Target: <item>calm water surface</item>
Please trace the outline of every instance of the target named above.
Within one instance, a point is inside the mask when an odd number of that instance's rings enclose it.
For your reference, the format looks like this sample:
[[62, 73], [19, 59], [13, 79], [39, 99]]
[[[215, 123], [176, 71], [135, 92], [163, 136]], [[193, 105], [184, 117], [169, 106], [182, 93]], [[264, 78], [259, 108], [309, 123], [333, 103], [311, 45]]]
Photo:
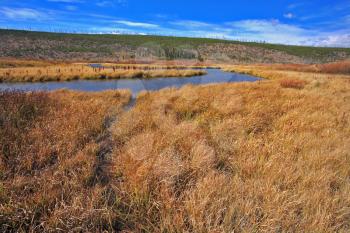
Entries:
[[46, 91], [60, 89], [68, 89], [86, 91], [93, 91], [91, 92], [115, 89], [129, 89], [132, 91], [134, 98], [140, 91], [153, 91], [162, 89], [168, 87], [176, 87], [178, 88], [188, 84], [196, 85], [218, 83], [245, 82], [253, 82], [261, 79], [259, 78], [248, 75], [234, 73], [224, 72], [218, 69], [207, 69], [208, 75], [197, 76], [186, 78], [181, 77], [167, 78], [136, 79], [101, 80], [79, 80], [67, 82], [52, 82], [30, 83], [0, 83], [0, 90], [17, 89], [15, 90], [35, 91], [42, 90]]

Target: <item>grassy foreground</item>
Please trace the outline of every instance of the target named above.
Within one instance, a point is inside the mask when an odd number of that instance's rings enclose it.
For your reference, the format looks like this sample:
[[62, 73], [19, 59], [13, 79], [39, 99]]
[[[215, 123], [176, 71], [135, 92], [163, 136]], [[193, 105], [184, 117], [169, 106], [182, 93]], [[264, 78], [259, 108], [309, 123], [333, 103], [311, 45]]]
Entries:
[[[129, 99], [130, 94], [125, 92], [108, 92], [91, 94], [62, 91], [50, 93], [29, 94], [3, 93], [0, 99], [0, 154], [0, 225], [3, 231], [16, 231], [143, 232], [349, 232], [350, 226], [350, 75], [277, 70], [267, 66], [227, 67], [227, 69], [250, 73], [270, 79], [254, 83], [237, 83], [202, 86], [189, 86], [179, 89], [167, 89], [157, 92], [139, 94], [135, 107], [128, 111], [120, 111], [120, 106]], [[118, 118], [107, 131], [105, 121], [110, 122], [111, 111]], [[111, 158], [107, 161], [103, 159], [107, 155]]]
[[108, 124], [121, 112], [121, 107], [129, 101], [131, 94], [127, 91], [109, 91], [93, 94], [65, 91], [58, 91], [50, 93], [30, 93], [4, 92], [0, 93], [0, 232], [41, 232], [80, 231], [86, 229], [95, 229], [99, 231], [106, 229], [111, 229], [111, 216], [109, 210], [104, 207], [107, 206], [109, 189], [102, 185], [105, 178], [102, 168], [105, 164], [102, 158], [108, 147]]
[[112, 79], [135, 78], [145, 78], [168, 77], [188, 77], [206, 74], [206, 71], [201, 70], [181, 69], [150, 69], [148, 70], [143, 67], [133, 66], [112, 66], [108, 68], [94, 68], [90, 67], [85, 64], [63, 64], [61, 65], [54, 65], [43, 67], [32, 67], [0, 68], [0, 82], [37, 82], [60, 81], [69, 81], [82, 79], [85, 80]]
[[124, 229], [135, 231], [159, 232], [350, 232], [350, 115], [350, 76], [278, 71], [255, 70], [256, 74], [266, 77], [274, 76], [274, 80], [255, 83], [247, 83], [216, 85], [204, 87], [187, 87], [179, 90], [171, 89], [140, 95], [136, 107], [131, 111], [123, 115], [114, 126], [113, 135], [118, 146], [114, 154], [114, 172], [119, 190], [124, 190], [119, 195]]

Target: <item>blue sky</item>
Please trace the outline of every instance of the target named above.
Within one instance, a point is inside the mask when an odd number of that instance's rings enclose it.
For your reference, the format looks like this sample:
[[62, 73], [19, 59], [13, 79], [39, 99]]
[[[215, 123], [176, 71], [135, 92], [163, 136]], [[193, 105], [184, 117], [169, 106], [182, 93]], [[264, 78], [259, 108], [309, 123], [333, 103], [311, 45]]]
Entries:
[[312, 1], [272, 0], [268, 1], [258, 0], [243, 1], [223, 0], [150, 0], [144, 1], [136, 0], [5, 0], [0, 0], [0, 28], [26, 29], [46, 31], [97, 33], [110, 33], [149, 34], [183, 36], [234, 39], [253, 41], [264, 41], [273, 43], [326, 46], [350, 47], [350, 0], [337, 0], [329, 1], [316, 0]]

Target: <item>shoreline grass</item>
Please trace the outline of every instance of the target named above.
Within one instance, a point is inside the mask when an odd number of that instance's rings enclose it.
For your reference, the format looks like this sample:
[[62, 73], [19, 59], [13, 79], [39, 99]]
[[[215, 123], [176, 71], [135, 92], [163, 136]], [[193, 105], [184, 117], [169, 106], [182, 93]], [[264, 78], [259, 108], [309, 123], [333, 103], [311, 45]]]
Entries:
[[253, 75], [269, 79], [276, 79], [280, 77], [278, 77], [279, 71], [285, 71], [301, 73], [327, 74], [338, 75], [350, 75], [350, 61], [339, 61], [339, 62], [320, 64], [307, 65], [303, 64], [265, 64], [243, 65], [229, 65], [221, 66], [221, 70], [222, 69], [227, 72], [234, 72]]
[[43, 67], [32, 67], [6, 68], [0, 69], [0, 82], [40, 82], [61, 81], [84, 80], [98, 80], [113, 79], [136, 78], [146, 78], [169, 77], [187, 77], [205, 75], [206, 71], [202, 70], [186, 69], [174, 69], [174, 66], [169, 69], [153, 69], [140, 68], [133, 66], [116, 66], [105, 68], [95, 68], [91, 67], [86, 64], [73, 64], [71, 65], [58, 65]]
[[51, 61], [37, 60], [28, 60], [30, 59], [25, 60], [10, 58], [0, 58], [0, 68], [10, 68], [29, 67], [44, 67], [54, 65], [63, 64], [64, 62]]

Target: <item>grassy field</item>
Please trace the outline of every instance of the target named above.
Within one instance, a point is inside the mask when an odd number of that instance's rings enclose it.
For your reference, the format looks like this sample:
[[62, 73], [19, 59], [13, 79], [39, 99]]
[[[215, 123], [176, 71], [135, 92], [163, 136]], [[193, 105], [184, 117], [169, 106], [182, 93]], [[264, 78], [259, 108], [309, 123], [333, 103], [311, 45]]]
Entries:
[[53, 65], [41, 67], [27, 67], [5, 68], [0, 68], [0, 82], [36, 82], [59, 81], [69, 81], [82, 79], [87, 80], [97, 80], [131, 78], [145, 78], [168, 77], [188, 77], [207, 74], [205, 70], [181, 69], [174, 66], [169, 67], [157, 66], [129, 65], [117, 65], [107, 64], [107, 68], [95, 68], [91, 67], [86, 64], [62, 64], [60, 65]]
[[262, 43], [254, 43], [213, 39], [199, 38], [172, 37], [160, 36], [126, 35], [106, 35], [53, 33], [9, 30], [0, 30], [0, 38], [6, 46], [0, 47], [0, 56], [17, 58], [22, 57], [30, 57], [52, 59], [68, 59], [109, 60], [142, 59], [143, 55], [147, 57], [156, 57], [166, 59], [196, 59], [200, 60], [213, 59], [220, 59], [211, 56], [211, 54], [219, 53], [235, 62], [244, 63], [258, 62], [262, 61], [271, 62], [289, 62], [293, 61], [318, 62], [333, 61], [350, 57], [350, 48], [329, 48], [281, 45]]
[[63, 90], [49, 93], [0, 92], [0, 232], [10, 232], [77, 231], [84, 229], [94, 229], [98, 231], [111, 229], [111, 220], [113, 216], [108, 208], [108, 188], [103, 185], [104, 175], [101, 169], [104, 165], [103, 156], [108, 147], [108, 126], [120, 114], [123, 105], [129, 102], [131, 93], [127, 91], [109, 91], [91, 94], [67, 91]]
[[48, 93], [2, 93], [0, 100], [0, 224], [2, 231], [65, 231], [94, 232], [99, 231], [134, 232], [350, 232], [350, 76], [332, 66], [331, 74], [322, 69], [315, 72], [301, 72], [289, 67], [255, 65], [251, 66], [226, 66], [227, 70], [250, 73], [266, 79], [253, 83], [238, 83], [198, 86], [189, 86], [179, 89], [170, 88], [155, 92], [145, 92], [139, 95], [135, 106], [127, 112], [120, 107], [129, 101], [130, 93], [111, 91], [92, 94], [63, 91]]
[[118, 181], [118, 190], [123, 190], [119, 197], [124, 228], [134, 231], [159, 232], [346, 232], [350, 230], [350, 182], [349, 178], [350, 170], [350, 76], [284, 71], [256, 71], [260, 76], [273, 79], [261, 82], [218, 85], [203, 87], [188, 86], [179, 90], [173, 89], [164, 90], [156, 93], [145, 93], [138, 97], [137, 105], [129, 112], [124, 114], [114, 126], [113, 135], [118, 146], [114, 154], [114, 173]]

